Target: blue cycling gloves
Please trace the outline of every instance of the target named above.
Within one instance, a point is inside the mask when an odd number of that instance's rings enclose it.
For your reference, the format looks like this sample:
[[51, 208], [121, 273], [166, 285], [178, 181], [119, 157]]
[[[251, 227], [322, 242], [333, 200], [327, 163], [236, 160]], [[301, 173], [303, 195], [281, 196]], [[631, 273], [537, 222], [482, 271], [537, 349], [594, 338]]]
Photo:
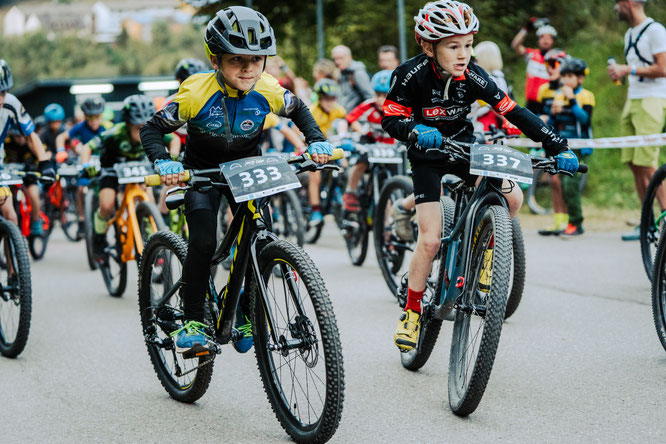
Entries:
[[577, 172], [579, 167], [579, 162], [577, 157], [574, 152], [569, 149], [558, 154], [554, 157], [557, 161], [557, 168], [568, 173], [573, 174]]
[[436, 148], [440, 148], [443, 138], [441, 133], [436, 128], [421, 124], [417, 124], [413, 130], [418, 136], [417, 144], [419, 148], [425, 149]]
[[175, 161], [168, 159], [159, 159], [154, 162], [154, 165], [157, 171], [161, 176], [165, 175], [178, 174], [184, 172], [184, 168], [181, 162]]
[[351, 152], [355, 150], [354, 143], [353, 145], [353, 140], [350, 138], [346, 138], [341, 140], [340, 147], [342, 150]]
[[308, 146], [308, 153], [311, 155], [319, 154], [323, 154], [332, 155], [333, 152], [331, 144], [327, 141], [322, 142], [314, 142]]

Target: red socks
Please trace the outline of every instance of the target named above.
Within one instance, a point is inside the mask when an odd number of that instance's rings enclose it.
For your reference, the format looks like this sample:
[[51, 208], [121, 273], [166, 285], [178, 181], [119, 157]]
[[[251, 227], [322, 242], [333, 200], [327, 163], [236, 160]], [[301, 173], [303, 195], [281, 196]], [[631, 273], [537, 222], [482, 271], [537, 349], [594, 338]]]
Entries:
[[407, 310], [411, 310], [417, 313], [421, 314], [421, 300], [423, 297], [424, 291], [419, 292], [415, 291], [408, 287], [408, 293], [407, 302], [405, 307], [405, 311]]

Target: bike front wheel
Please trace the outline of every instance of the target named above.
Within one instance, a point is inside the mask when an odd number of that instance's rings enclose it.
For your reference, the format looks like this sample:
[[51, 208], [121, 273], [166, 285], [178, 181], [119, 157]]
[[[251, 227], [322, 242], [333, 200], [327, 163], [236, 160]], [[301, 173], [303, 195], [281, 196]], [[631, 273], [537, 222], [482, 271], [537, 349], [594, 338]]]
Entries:
[[61, 203], [60, 216], [60, 221], [61, 227], [68, 240], [73, 242], [77, 242], [81, 240], [79, 233], [79, 223], [76, 193], [77, 193], [77, 189], [74, 187], [68, 186], [64, 189]]
[[95, 262], [93, 247], [94, 223], [94, 219], [93, 219], [95, 210], [99, 205], [97, 192], [93, 188], [89, 188], [84, 197], [84, 215], [85, 219], [84, 224], [84, 236], [88, 263], [90, 270], [95, 270], [98, 266], [96, 260]]
[[108, 293], [114, 297], [121, 297], [125, 290], [127, 282], [127, 263], [122, 260], [122, 245], [119, 230], [117, 225], [113, 223], [106, 232], [108, 246], [106, 250], [105, 259], [98, 266], [102, 274]]
[[323, 280], [311, 259], [299, 248], [285, 241], [279, 240], [271, 243], [262, 250], [258, 259], [265, 293], [256, 279], [251, 283], [250, 298], [254, 341], [259, 371], [271, 406], [283, 428], [296, 442], [324, 442], [330, 439], [337, 429], [341, 416], [344, 397], [344, 373], [341, 346], [335, 315]]
[[660, 190], [663, 190], [662, 184], [666, 178], [666, 164], [658, 169], [650, 180], [644, 196], [641, 211], [640, 234], [640, 243], [642, 259], [646, 273], [649, 279], [652, 279], [653, 269], [653, 262], [658, 243], [662, 235], [664, 223], [666, 223], [666, 210], [662, 209], [661, 204], [657, 197]]
[[507, 210], [500, 206], [488, 206], [475, 227], [474, 242], [472, 246], [470, 267], [467, 271], [464, 291], [457, 304], [452, 339], [449, 366], [448, 390], [450, 407], [454, 413], [460, 416], [467, 416], [478, 407], [488, 382], [499, 342], [506, 306], [511, 263], [512, 231], [511, 224]]
[[31, 280], [30, 263], [25, 239], [16, 225], [0, 217], [0, 252], [4, 257], [0, 270], [0, 354], [6, 357], [14, 358], [22, 352], [27, 342], [31, 320]]

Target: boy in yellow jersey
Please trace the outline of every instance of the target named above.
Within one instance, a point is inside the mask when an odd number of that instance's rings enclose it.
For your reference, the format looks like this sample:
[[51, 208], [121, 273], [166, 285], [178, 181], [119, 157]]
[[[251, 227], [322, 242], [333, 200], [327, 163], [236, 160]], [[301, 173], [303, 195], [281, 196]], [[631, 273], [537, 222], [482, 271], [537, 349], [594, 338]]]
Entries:
[[[337, 128], [337, 134], [347, 133], [347, 125], [344, 119], [347, 113], [345, 109], [337, 103], [338, 86], [336, 81], [326, 78], [318, 80], [314, 87], [314, 92], [317, 96], [318, 100], [311, 104], [309, 108], [318, 125], [325, 134], [328, 134], [334, 122], [338, 119], [339, 125]], [[323, 216], [321, 212], [320, 192], [321, 178], [321, 172], [318, 171], [310, 175], [308, 190], [312, 211], [309, 223], [312, 226], [320, 225], [323, 221]], [[353, 150], [353, 146], [347, 143], [340, 147], [346, 150]]]
[[[214, 168], [221, 163], [261, 154], [259, 145], [265, 118], [270, 112], [292, 119], [305, 136], [309, 152], [315, 162], [324, 163], [329, 160], [332, 150], [308, 109], [302, 101], [280, 86], [275, 78], [264, 72], [267, 56], [276, 55], [276, 44], [273, 30], [264, 15], [246, 7], [234, 6], [220, 10], [207, 25], [204, 39], [206, 52], [215, 71], [193, 74], [182, 83], [175, 98], [154, 116], [141, 130], [141, 136], [146, 153], [154, 163], [166, 186], [184, 181], [184, 168]], [[190, 190], [185, 193], [185, 210], [190, 234], [182, 278], [184, 284], [182, 290], [183, 308], [185, 321], [183, 327], [173, 332], [176, 351], [191, 356], [208, 350], [208, 339], [204, 329], [204, 302], [210, 271], [210, 263], [216, 247], [216, 227], [221, 193], [225, 194], [233, 210], [237, 207], [229, 190], [214, 189], [207, 193]], [[174, 131], [187, 123], [188, 140], [182, 163], [171, 159], [162, 142], [163, 135]], [[244, 338], [234, 344], [237, 351], [246, 352], [252, 346], [252, 339], [246, 297], [242, 297], [240, 304], [244, 312], [237, 314], [236, 327], [244, 333]]]

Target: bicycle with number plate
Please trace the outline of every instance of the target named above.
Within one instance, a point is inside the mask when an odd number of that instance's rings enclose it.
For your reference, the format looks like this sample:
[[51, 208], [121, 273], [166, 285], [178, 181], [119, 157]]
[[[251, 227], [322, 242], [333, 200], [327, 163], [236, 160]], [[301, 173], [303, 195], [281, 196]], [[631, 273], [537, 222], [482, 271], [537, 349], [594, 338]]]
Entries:
[[[499, 343], [506, 307], [511, 269], [512, 230], [507, 203], [503, 191], [503, 180], [528, 183], [533, 179], [533, 169], [542, 169], [553, 174], [558, 172], [555, 158], [533, 157], [503, 145], [487, 145], [467, 144], [445, 139], [441, 149], [426, 150], [435, 159], [445, 158], [453, 162], [469, 162], [471, 174], [482, 176], [477, 186], [461, 180], [446, 183], [450, 198], [444, 211], [442, 242], [440, 252], [441, 262], [435, 279], [429, 279], [424, 297], [420, 332], [417, 346], [412, 351], [401, 353], [402, 366], [410, 370], [417, 370], [426, 363], [432, 352], [443, 320], [450, 320], [454, 322], [449, 362], [448, 395], [450, 407], [455, 414], [462, 416], [470, 415], [478, 406], [488, 383]], [[587, 172], [587, 165], [581, 165], [578, 172]]]
[[[0, 216], [0, 281], [0, 354], [6, 357], [13, 358], [19, 355], [24, 349], [27, 343], [31, 321], [32, 302], [31, 271], [27, 242], [17, 225]], [[4, 203], [4, 199], [12, 199], [12, 193], [8, 187], [22, 184], [26, 173], [5, 167], [0, 173], [0, 203]]]
[[355, 148], [350, 157], [350, 169], [358, 162], [368, 162], [368, 168], [358, 185], [357, 192], [359, 203], [359, 211], [343, 212], [342, 233], [346, 243], [348, 253], [353, 265], [359, 266], [363, 264], [367, 255], [370, 232], [373, 228], [375, 217], [375, 210], [379, 201], [381, 190], [386, 182], [395, 175], [407, 175], [406, 147], [400, 144], [370, 143], [372, 144], [355, 144]]
[[102, 274], [108, 293], [115, 297], [121, 297], [125, 291], [127, 280], [127, 262], [134, 260], [138, 262], [143, 252], [145, 244], [149, 237], [160, 230], [167, 230], [166, 225], [159, 211], [142, 185], [145, 176], [154, 170], [151, 163], [143, 161], [134, 161], [130, 162], [119, 162], [111, 168], [101, 168], [102, 177], [108, 175], [117, 177], [119, 185], [125, 185], [120, 203], [111, 219], [107, 220], [107, 228], [105, 232], [108, 246], [104, 249], [104, 256], [97, 264]]
[[[211, 380], [215, 355], [221, 352], [221, 346], [241, 339], [244, 335], [233, 327], [236, 310], [241, 298], [248, 298], [255, 351], [261, 378], [269, 401], [282, 427], [296, 442], [324, 442], [332, 437], [340, 421], [344, 396], [344, 378], [343, 359], [335, 314], [324, 282], [314, 263], [301, 248], [274, 235], [271, 231], [272, 220], [268, 210], [271, 197], [285, 190], [302, 186], [290, 164], [299, 164], [298, 172], [337, 168], [333, 165], [318, 166], [304, 154], [289, 160], [267, 156], [251, 157], [221, 164], [219, 168], [186, 171], [188, 186], [171, 190], [167, 199], [168, 206], [180, 205], [184, 198], [182, 189], [203, 192], [208, 189], [228, 187], [239, 205], [230, 224], [213, 257], [211, 266], [215, 266], [232, 254], [232, 264], [227, 284], [219, 291], [211, 278], [205, 302], [206, 333], [211, 338], [210, 349], [199, 356], [185, 356], [176, 353], [171, 333], [180, 327], [183, 317], [181, 291], [182, 268], [187, 252], [187, 244], [172, 232], [159, 232], [148, 241], [140, 264], [139, 283], [139, 304], [144, 336], [150, 358], [159, 379], [166, 390], [175, 400], [191, 403], [203, 396]], [[147, 184], [160, 184], [159, 176], [146, 177]]]

